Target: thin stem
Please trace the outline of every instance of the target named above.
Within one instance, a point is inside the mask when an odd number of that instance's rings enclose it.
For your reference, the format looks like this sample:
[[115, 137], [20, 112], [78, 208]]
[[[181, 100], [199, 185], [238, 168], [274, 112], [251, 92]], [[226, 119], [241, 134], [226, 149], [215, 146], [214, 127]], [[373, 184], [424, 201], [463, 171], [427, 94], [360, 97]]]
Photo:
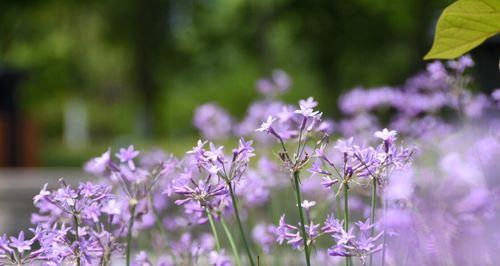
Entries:
[[310, 258], [308, 246], [307, 240], [308, 241], [306, 232], [305, 227], [305, 221], [301, 203], [302, 203], [301, 198], [300, 192], [299, 177], [299, 171], [294, 171], [293, 173], [293, 177], [295, 186], [296, 198], [298, 208], [300, 219], [300, 227], [303, 241], [304, 245], [304, 250], [306, 262], [306, 266], [310, 266]]
[[336, 204], [337, 218], [340, 220], [342, 216], [341, 202], [340, 197], [337, 197], [336, 192], [333, 190], [334, 197]]
[[[374, 235], [375, 227], [374, 228], [375, 218], [375, 213], [377, 197], [377, 187], [376, 178], [374, 177], [372, 177], [373, 181], [372, 191], [371, 204], [371, 210], [370, 223], [372, 224], [371, 233], [371, 237], [375, 236]], [[372, 254], [370, 254], [370, 266], [372, 266]]]
[[217, 231], [215, 225], [212, 215], [208, 209], [207, 207], [206, 210], [205, 208], [208, 217], [212, 232], [215, 241], [216, 247], [216, 251], [220, 253], [221, 249], [220, 243]]
[[[79, 241], [79, 226], [77, 214], [73, 213], [73, 220], [75, 229], [75, 233], [76, 239], [75, 241]], [[80, 260], [79, 247], [79, 242], [78, 245], [76, 247], [76, 265], [79, 266], [80, 266], [81, 262]]]
[[297, 152], [297, 159], [298, 161], [298, 157], [300, 152], [301, 143], [302, 139], [303, 129], [301, 129], [299, 135], [298, 143]]
[[235, 195], [234, 190], [231, 184], [228, 184], [232, 201], [233, 206], [239, 229], [245, 248], [250, 264], [253, 266], [255, 265], [250, 249], [246, 240], [245, 236], [241, 222], [237, 206], [236, 198]]
[[227, 226], [224, 219], [221, 214], [220, 218], [222, 226], [228, 239], [233, 252], [234, 258], [235, 256], [235, 262], [237, 266], [241, 265], [240, 259], [239, 255], [238, 250], [234, 242], [234, 240], [231, 233], [227, 227]]
[[[347, 233], [349, 229], [349, 217], [348, 198], [348, 188], [347, 184], [344, 184], [344, 224], [344, 229]], [[346, 257], [345, 265], [348, 266], [349, 266], [349, 257]]]
[[132, 230], [135, 218], [135, 213], [137, 202], [135, 199], [131, 199], [130, 202], [130, 219], [128, 225], [127, 238], [126, 257], [126, 266], [130, 266], [131, 253], [132, 235]]

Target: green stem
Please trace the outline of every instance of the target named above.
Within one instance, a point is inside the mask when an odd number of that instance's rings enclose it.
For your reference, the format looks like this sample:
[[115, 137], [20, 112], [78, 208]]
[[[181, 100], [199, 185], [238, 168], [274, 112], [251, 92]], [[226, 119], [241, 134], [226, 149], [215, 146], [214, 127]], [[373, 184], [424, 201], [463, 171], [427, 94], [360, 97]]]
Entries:
[[338, 218], [340, 220], [342, 216], [341, 201], [340, 197], [336, 197], [335, 194], [335, 190], [334, 192], [334, 197], [336, 204], [337, 219]]
[[[377, 185], [375, 177], [373, 177], [372, 195], [371, 200], [371, 210], [370, 223], [372, 224], [371, 233], [371, 237], [375, 236], [374, 235], [375, 227], [374, 228], [375, 219], [375, 215], [377, 196]], [[372, 254], [370, 254], [370, 266], [372, 266]]]
[[212, 215], [208, 209], [207, 207], [206, 210], [205, 208], [208, 217], [212, 232], [215, 241], [217, 253], [218, 251], [220, 254], [221, 248], [220, 243], [217, 231], [215, 225]]
[[[348, 198], [348, 187], [346, 182], [344, 185], [344, 229], [347, 233], [349, 229], [349, 217]], [[345, 265], [348, 266], [349, 266], [349, 257], [346, 257]]]
[[[79, 241], [79, 226], [77, 214], [73, 213], [73, 220], [75, 229], [75, 233], [76, 239], [75, 241]], [[76, 250], [76, 265], [79, 266], [80, 266], [81, 262], [80, 259], [79, 248], [77, 245]]]
[[232, 249], [235, 260], [236, 265], [241, 265], [238, 250], [234, 242], [234, 240], [231, 233], [228, 228], [223, 217], [221, 216], [221, 224], [229, 241], [230, 245]]
[[296, 197], [297, 204], [300, 218], [300, 227], [303, 241], [304, 245], [304, 250], [306, 262], [306, 266], [310, 266], [310, 259], [308, 245], [307, 241], [308, 241], [306, 232], [305, 227], [305, 221], [302, 207], [301, 203], [302, 203], [300, 192], [299, 177], [299, 171], [294, 171], [293, 174], [294, 183], [295, 187]]
[[127, 238], [126, 257], [126, 266], [130, 266], [131, 253], [132, 235], [132, 230], [135, 218], [135, 213], [137, 202], [135, 199], [131, 199], [129, 205], [130, 203], [130, 219], [128, 225]]
[[231, 184], [228, 184], [232, 201], [233, 206], [239, 229], [245, 248], [250, 264], [253, 266], [255, 265], [250, 249], [246, 240], [245, 236], [241, 222], [238, 210], [237, 205], [235, 194], [233, 188]]

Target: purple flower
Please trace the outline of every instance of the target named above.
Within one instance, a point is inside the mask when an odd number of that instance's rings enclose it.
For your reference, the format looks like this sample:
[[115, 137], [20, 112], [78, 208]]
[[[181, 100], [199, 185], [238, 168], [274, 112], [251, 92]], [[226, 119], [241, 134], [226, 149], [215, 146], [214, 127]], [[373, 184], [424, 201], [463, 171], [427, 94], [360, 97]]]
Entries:
[[4, 251], [9, 252], [7, 253], [12, 253], [13, 251], [9, 246], [9, 241], [6, 234], [5, 234], [0, 237], [0, 254], [4, 253]]
[[[185, 180], [178, 179], [173, 181], [173, 191], [179, 195], [183, 196], [185, 198], [174, 201], [178, 205], [184, 205], [189, 202], [193, 202], [198, 204], [201, 207], [210, 209], [215, 207], [220, 203], [221, 197], [227, 195], [228, 191], [223, 184], [218, 183], [212, 184], [210, 176], [205, 180], [200, 180], [196, 181], [192, 178]], [[191, 207], [188, 204], [187, 207]]]
[[370, 223], [370, 219], [366, 219], [365, 222], [359, 221], [355, 223], [358, 226], [360, 230], [364, 232], [370, 230], [374, 225]]
[[211, 142], [209, 143], [210, 149], [209, 151], [205, 151], [205, 155], [207, 160], [211, 160], [213, 162], [222, 161], [225, 159], [224, 156], [224, 147], [222, 146], [217, 147]]
[[355, 238], [354, 234], [353, 233], [353, 228], [350, 228], [347, 233], [345, 230], [341, 230], [340, 233], [341, 234], [334, 234], [333, 237], [337, 239], [337, 244], [342, 245], [348, 244], [349, 242], [350, 241]]
[[282, 70], [277, 69], [273, 71], [271, 78], [267, 78], [259, 79], [256, 83], [256, 88], [262, 95], [270, 97], [277, 95], [286, 91], [290, 88], [292, 83], [290, 77]]
[[137, 266], [151, 266], [153, 265], [149, 259], [149, 258], [148, 254], [144, 251], [140, 251], [135, 257], [134, 261], [133, 261], [132, 265]]
[[396, 139], [397, 132], [393, 130], [389, 130], [386, 128], [385, 128], [381, 131], [376, 131], [374, 134], [374, 136], [381, 139], [385, 142], [389, 143], [393, 143]]
[[305, 100], [299, 100], [299, 105], [302, 109], [302, 107], [305, 109], [312, 109], [318, 106], [318, 102], [315, 101], [313, 97], [310, 97]]
[[254, 228], [252, 232], [252, 237], [255, 242], [258, 243], [264, 252], [264, 253], [269, 254], [275, 241], [275, 237], [274, 234], [276, 231], [276, 227], [273, 225], [267, 225], [263, 223], [258, 223]]
[[316, 106], [310, 102], [316, 103], [311, 99], [313, 98], [308, 98], [312, 100], [310, 101], [302, 101], [302, 104], [300, 104], [300, 109], [295, 111], [296, 114], [299, 114], [305, 117], [306, 118], [315, 118], [320, 119], [322, 114], [318, 111], [314, 111], [314, 109], [310, 106]]
[[94, 158], [87, 162], [84, 167], [85, 171], [86, 171], [93, 174], [99, 175], [103, 173], [107, 168], [108, 165], [111, 160], [110, 155], [110, 149], [109, 149], [99, 157]]
[[500, 88], [498, 88], [494, 90], [491, 95], [492, 97], [495, 101], [499, 101], [500, 103]]
[[229, 114], [222, 108], [218, 105], [213, 103], [208, 103], [200, 106], [195, 110], [193, 121], [194, 126], [198, 129], [204, 138], [209, 139], [224, 139], [230, 136], [233, 126], [233, 120]]
[[231, 266], [232, 264], [230, 258], [226, 255], [224, 250], [219, 251], [221, 252], [212, 251], [210, 254], [210, 263], [215, 266]]
[[295, 113], [292, 106], [283, 106], [280, 112], [277, 113], [276, 116], [279, 120], [279, 122], [284, 123], [286, 123], [292, 120], [295, 114]]
[[346, 140], [341, 139], [337, 140], [336, 145], [333, 147], [336, 149], [343, 153], [344, 153], [348, 154], [353, 152], [355, 149], [359, 148], [358, 146], [354, 145], [353, 144], [353, 139], [352, 137]]
[[331, 256], [341, 256], [346, 257], [344, 256], [349, 256], [349, 254], [345, 247], [341, 245], [336, 245], [328, 249], [328, 254]]
[[[300, 224], [297, 226], [290, 225], [285, 222], [285, 215], [283, 214], [280, 218], [279, 224], [275, 231], [276, 238], [276, 242], [281, 245], [286, 239], [287, 244], [291, 245], [293, 249], [300, 249], [303, 245], [303, 239], [301, 233], [299, 229]], [[314, 224], [311, 220], [308, 225], [305, 226], [306, 232], [308, 236], [308, 242], [312, 243], [316, 238], [319, 234], [319, 230], [320, 224]], [[307, 219], [310, 220], [310, 218]]]
[[118, 159], [119, 159], [121, 163], [127, 163], [131, 170], [135, 170], [135, 165], [133, 159], [137, 157], [138, 156], [140, 152], [135, 150], [133, 145], [130, 145], [127, 149], [123, 148], [120, 148], [119, 153], [117, 153], [115, 154]]
[[321, 230], [326, 233], [330, 234], [337, 233], [341, 232], [343, 230], [342, 225], [343, 222], [342, 222], [335, 218], [334, 217], [331, 213], [330, 215], [328, 215]]
[[444, 66], [440, 61], [436, 61], [427, 65], [427, 70], [432, 78], [432, 79], [437, 80], [442, 80], [447, 78], [447, 74], [448, 75]]
[[48, 184], [46, 182], [43, 187], [37, 195], [33, 197], [34, 203], [35, 204], [46, 197], [46, 196], [50, 195], [50, 192], [46, 190]]
[[234, 157], [239, 159], [244, 162], [248, 162], [249, 161], [251, 157], [255, 156], [254, 151], [255, 151], [253, 147], [252, 146], [253, 141], [245, 141], [245, 139], [241, 138], [239, 140], [239, 144], [238, 148], [233, 150], [233, 155]]
[[280, 244], [280, 245], [286, 240], [288, 233], [288, 226], [285, 221], [285, 215], [283, 214], [280, 218], [278, 228], [277, 226], [275, 232], [277, 237], [276, 242]]
[[256, 129], [257, 132], [264, 132], [271, 133], [273, 129], [272, 130], [272, 126], [273, 122], [277, 119], [270, 116], [269, 116], [266, 121], [261, 124], [260, 128]]
[[322, 179], [321, 183], [325, 189], [331, 189], [333, 185], [339, 182], [339, 179], [333, 179], [328, 176], [323, 176]]
[[23, 231], [22, 231], [18, 234], [20, 235], [16, 238], [14, 237], [10, 237], [10, 246], [17, 249], [19, 253], [23, 253], [24, 251], [31, 250], [31, 246], [32, 242], [31, 240], [25, 240]]
[[283, 70], [277, 69], [278, 70], [274, 70], [272, 74], [272, 78], [277, 87], [277, 89], [281, 92], [283, 92], [287, 90], [291, 87], [292, 82], [289, 76]]
[[331, 173], [327, 171], [322, 168], [322, 160], [316, 160], [312, 165], [312, 167], [307, 170], [313, 174], [319, 174], [329, 176], [331, 175]]
[[448, 67], [455, 70], [459, 73], [463, 73], [465, 70], [466, 69], [471, 67], [474, 66], [474, 62], [470, 56], [471, 55], [465, 55], [456, 60], [451, 60], [447, 62]]

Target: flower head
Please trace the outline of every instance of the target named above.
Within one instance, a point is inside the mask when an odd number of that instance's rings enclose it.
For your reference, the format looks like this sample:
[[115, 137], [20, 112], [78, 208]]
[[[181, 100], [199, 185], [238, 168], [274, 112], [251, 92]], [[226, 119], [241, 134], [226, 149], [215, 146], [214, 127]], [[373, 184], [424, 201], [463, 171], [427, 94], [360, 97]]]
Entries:
[[16, 237], [10, 237], [10, 246], [17, 249], [19, 253], [23, 253], [23, 252], [31, 249], [32, 240], [25, 240], [24, 232], [22, 231], [21, 231], [16, 239]]
[[264, 132], [271, 133], [273, 129], [272, 128], [272, 123], [277, 119], [271, 116], [268, 116], [267, 120], [261, 124], [260, 128], [256, 129], [257, 132]]
[[374, 136], [378, 138], [383, 140], [385, 142], [389, 143], [393, 143], [396, 139], [397, 132], [394, 130], [389, 130], [386, 128], [385, 128], [381, 131], [376, 131], [374, 134]]
[[135, 169], [135, 165], [133, 161], [133, 159], [137, 157], [138, 156], [140, 152], [135, 150], [133, 145], [130, 145], [127, 149], [123, 148], [122, 147], [119, 151], [119, 153], [116, 153], [116, 157], [123, 163], [128, 163], [128, 166], [133, 170]]
[[427, 70], [430, 74], [431, 78], [435, 80], [441, 80], [446, 79], [447, 75], [448, 75], [444, 66], [440, 61], [436, 61], [427, 65]]
[[39, 194], [38, 194], [33, 197], [34, 203], [35, 204], [47, 196], [50, 195], [50, 191], [46, 191], [47, 187], [48, 184], [46, 183], [40, 191]]

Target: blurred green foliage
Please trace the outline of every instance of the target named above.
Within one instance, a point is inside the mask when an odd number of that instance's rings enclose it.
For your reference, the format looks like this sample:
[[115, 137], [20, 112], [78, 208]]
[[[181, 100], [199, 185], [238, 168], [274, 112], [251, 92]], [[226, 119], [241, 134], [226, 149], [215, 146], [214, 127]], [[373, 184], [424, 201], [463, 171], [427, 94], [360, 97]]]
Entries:
[[370, 86], [399, 83], [423, 64], [421, 58], [430, 45], [432, 29], [436, 16], [452, 0], [411, 0], [401, 1], [379, 0], [317, 0], [311, 1], [289, 0], [230, 0], [109, 0], [105, 1], [5, 0], [0, 2], [0, 64], [21, 69], [29, 75], [19, 93], [23, 110], [38, 121], [42, 128], [46, 146], [62, 136], [63, 107], [65, 102], [74, 98], [83, 99], [88, 104], [91, 141], [101, 144], [110, 139], [128, 137], [163, 141], [195, 133], [191, 125], [194, 107], [205, 102], [214, 100], [238, 117], [243, 116], [248, 104], [258, 96], [254, 89], [255, 80], [260, 76], [267, 75], [275, 68], [282, 68], [292, 76], [294, 82], [293, 91], [285, 96], [290, 102], [311, 95], [321, 99], [321, 109], [331, 115], [335, 114], [337, 97], [342, 91], [358, 85]]

